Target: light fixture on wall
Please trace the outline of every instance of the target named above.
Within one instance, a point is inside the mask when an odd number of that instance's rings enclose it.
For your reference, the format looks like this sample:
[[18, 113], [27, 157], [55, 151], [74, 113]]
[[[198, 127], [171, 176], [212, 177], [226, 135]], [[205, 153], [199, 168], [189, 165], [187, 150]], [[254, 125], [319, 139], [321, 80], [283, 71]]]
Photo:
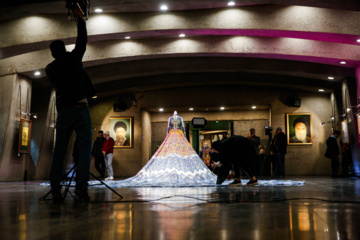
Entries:
[[327, 122], [323, 122], [319, 124], [322, 126], [323, 126], [328, 123], [333, 123], [333, 121], [329, 121]]
[[31, 113], [21, 112], [22, 115], [27, 115], [25, 116], [34, 117], [32, 118], [37, 119], [37, 113]]

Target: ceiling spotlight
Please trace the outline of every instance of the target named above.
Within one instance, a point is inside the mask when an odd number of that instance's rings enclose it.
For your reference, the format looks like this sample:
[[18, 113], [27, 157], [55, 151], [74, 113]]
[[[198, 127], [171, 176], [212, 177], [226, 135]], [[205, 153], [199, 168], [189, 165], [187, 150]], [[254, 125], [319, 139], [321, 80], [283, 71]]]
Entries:
[[187, 35], [183, 34], [179, 34], [179, 37], [185, 37]]
[[234, 1], [230, 1], [230, 3], [229, 1], [227, 5], [230, 6], [234, 6], [235, 4], [235, 2]]
[[341, 61], [340, 64], [344, 64], [343, 65], [347, 63], [345, 61]]
[[91, 97], [94, 99], [95, 99], [98, 97], [96, 96]]
[[256, 106], [252, 106], [252, 109], [256, 109]]
[[37, 114], [35, 113], [31, 115], [33, 116], [33, 118], [37, 119]]
[[163, 12], [164, 11], [168, 10], [168, 7], [165, 5], [161, 5], [160, 8]]
[[189, 108], [190, 111], [193, 111], [195, 109], [193, 108]]
[[324, 92], [324, 89], [320, 89], [317, 91], [321, 92]]
[[334, 80], [334, 77], [330, 76], [327, 78], [330, 80]]
[[333, 116], [331, 116], [331, 120], [334, 120], [336, 118]]
[[162, 112], [165, 110], [162, 108], [160, 108], [159, 111]]
[[35, 71], [34, 75], [37, 76], [39, 76], [41, 74], [40, 71]]
[[357, 39], [357, 42], [360, 43], [360, 39]]
[[220, 107], [220, 110], [225, 110], [225, 107]]
[[346, 110], [348, 112], [352, 111], [350, 110], [352, 109], [348, 107]]
[[131, 37], [130, 36], [126, 36], [125, 39], [130, 39]]
[[99, 8], [96, 8], [94, 11], [94, 12], [99, 13], [103, 12], [103, 10]]

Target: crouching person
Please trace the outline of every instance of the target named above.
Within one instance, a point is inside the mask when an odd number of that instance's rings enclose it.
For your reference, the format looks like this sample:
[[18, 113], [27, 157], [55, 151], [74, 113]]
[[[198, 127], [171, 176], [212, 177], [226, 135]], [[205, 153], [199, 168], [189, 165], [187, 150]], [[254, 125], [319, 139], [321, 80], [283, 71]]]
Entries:
[[258, 182], [255, 176], [255, 161], [257, 157], [256, 151], [253, 145], [249, 139], [245, 137], [241, 136], [233, 136], [223, 141], [217, 141], [212, 143], [212, 148], [214, 153], [219, 153], [219, 160], [217, 163], [213, 163], [212, 166], [213, 168], [218, 167], [223, 167], [231, 165], [235, 173], [235, 180], [229, 184], [229, 187], [237, 187], [242, 185], [240, 178], [240, 169], [247, 175], [249, 176], [250, 180], [247, 184], [249, 186], [254, 185], [258, 185]]

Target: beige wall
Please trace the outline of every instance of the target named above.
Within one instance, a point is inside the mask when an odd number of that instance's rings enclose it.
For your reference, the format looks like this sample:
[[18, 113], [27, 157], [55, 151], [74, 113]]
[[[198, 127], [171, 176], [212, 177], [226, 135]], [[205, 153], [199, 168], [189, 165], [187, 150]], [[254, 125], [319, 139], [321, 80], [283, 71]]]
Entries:
[[[331, 132], [331, 125], [320, 126], [321, 122], [328, 121], [333, 112], [333, 97], [325, 94], [300, 92], [288, 94], [296, 94], [302, 101], [301, 108], [287, 107], [278, 99], [286, 90], [273, 90], [258, 88], [244, 88], [224, 87], [214, 88], [210, 86], [206, 90], [203, 86], [200, 92], [198, 88], [168, 90], [144, 92], [136, 96], [145, 96], [128, 110], [124, 112], [113, 112], [113, 104], [117, 98], [100, 99], [90, 103], [93, 128], [93, 141], [95, 139], [99, 130], [109, 130], [109, 117], [132, 116], [134, 121], [133, 142], [133, 147], [128, 149], [115, 149], [113, 163], [115, 177], [123, 178], [135, 175], [146, 163], [151, 156], [151, 149], [154, 142], [161, 144], [166, 135], [167, 121], [175, 109], [187, 121], [191, 121], [192, 117], [205, 117], [208, 121], [219, 120], [233, 120], [235, 134], [246, 135], [250, 127], [255, 127], [259, 136], [264, 139], [263, 126], [271, 122], [273, 128], [280, 126], [286, 130], [285, 113], [312, 112], [313, 142], [312, 146], [289, 146], [286, 158], [286, 167], [287, 175], [330, 175], [330, 162], [323, 156], [326, 148], [325, 141]], [[39, 98], [40, 94], [34, 97], [35, 109], [43, 113], [39, 121], [33, 121], [34, 139], [39, 146], [37, 164], [30, 158], [29, 154], [18, 156], [16, 138], [18, 131], [20, 115], [20, 97], [23, 110], [28, 88], [31, 89], [31, 83], [25, 79], [20, 79], [14, 76], [3, 77], [4, 93], [9, 95], [4, 99], [4, 104], [0, 105], [3, 112], [2, 118], [10, 119], [9, 123], [1, 130], [3, 134], [1, 158], [0, 179], [4, 181], [19, 181], [23, 179], [25, 170], [27, 170], [29, 179], [47, 179], [51, 161], [53, 138], [52, 139], [53, 119], [51, 115], [51, 100], [54, 94], [50, 91]], [[186, 110], [190, 106], [197, 108], [218, 106], [221, 105], [233, 107], [257, 105], [268, 106], [268, 109], [235, 111], [190, 112]], [[160, 113], [153, 111], [159, 107], [163, 107], [166, 112]], [[72, 162], [71, 154], [69, 153], [66, 162]], [[92, 162], [91, 172], [97, 174]], [[5, 104], [7, 99], [11, 99], [10, 104]], [[21, 84], [21, 94], [17, 93]]]
[[[326, 148], [325, 141], [331, 132], [331, 128], [328, 124], [321, 128], [320, 123], [328, 120], [332, 114], [332, 106], [329, 95], [316, 93], [296, 93], [301, 99], [301, 107], [297, 108], [285, 106], [278, 98], [284, 91], [278, 90], [270, 92], [266, 89], [256, 88], [220, 88], [215, 89], [209, 88], [206, 92], [211, 96], [216, 94], [218, 98], [207, 97], [199, 93], [196, 88], [190, 89], [167, 90], [142, 93], [145, 97], [126, 112], [114, 113], [111, 108], [115, 99], [97, 103], [91, 107], [94, 128], [108, 130], [109, 124], [109, 117], [124, 116], [134, 116], [134, 147], [130, 149], [115, 149], [113, 165], [116, 177], [127, 177], [136, 174], [151, 156], [149, 156], [150, 149], [156, 147], [150, 145], [160, 145], [166, 135], [167, 121], [175, 109], [186, 121], [190, 121], [194, 117], [205, 117], [208, 121], [221, 120], [234, 120], [235, 134], [247, 135], [250, 127], [255, 127], [259, 136], [263, 139], [265, 145], [267, 138], [264, 134], [263, 127], [269, 124], [269, 116], [271, 116], [272, 128], [281, 127], [286, 130], [285, 113], [312, 113], [313, 144], [309, 146], [288, 146], [288, 153], [286, 157], [286, 171], [288, 175], [330, 175], [330, 162], [323, 156]], [[223, 99], [222, 103], [228, 106], [257, 105], [269, 106], [269, 109], [240, 111], [194, 112], [178, 109], [184, 109], [191, 105], [197, 107], [219, 105], [219, 99]], [[148, 109], [156, 109], [163, 106], [166, 111], [162, 113], [151, 111], [147, 112]], [[151, 129], [151, 133], [143, 128]], [[94, 131], [94, 140], [97, 131]], [[149, 136], [151, 134], [151, 142]]]

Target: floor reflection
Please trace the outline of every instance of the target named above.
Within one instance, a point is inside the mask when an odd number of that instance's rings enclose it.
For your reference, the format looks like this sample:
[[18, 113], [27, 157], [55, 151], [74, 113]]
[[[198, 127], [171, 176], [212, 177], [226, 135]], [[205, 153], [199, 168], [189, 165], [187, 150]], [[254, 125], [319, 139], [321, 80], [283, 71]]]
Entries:
[[270, 239], [335, 239], [343, 240], [360, 238], [360, 228], [358, 228], [360, 205], [360, 179], [307, 178], [304, 186], [268, 186], [231, 188], [227, 187], [171, 188], [115, 188], [124, 198], [121, 202], [113, 192], [105, 188], [88, 188], [93, 202], [88, 204], [75, 204], [69, 195], [64, 204], [59, 206], [53, 205], [51, 201], [38, 201], [49, 189], [41, 186], [37, 183], [0, 183], [0, 225], [1, 239], [11, 240], [44, 239], [63, 239], [67, 240], [88, 239], [104, 240], [121, 239], [145, 240], [214, 239], [218, 240], [245, 239], [265, 240]]

